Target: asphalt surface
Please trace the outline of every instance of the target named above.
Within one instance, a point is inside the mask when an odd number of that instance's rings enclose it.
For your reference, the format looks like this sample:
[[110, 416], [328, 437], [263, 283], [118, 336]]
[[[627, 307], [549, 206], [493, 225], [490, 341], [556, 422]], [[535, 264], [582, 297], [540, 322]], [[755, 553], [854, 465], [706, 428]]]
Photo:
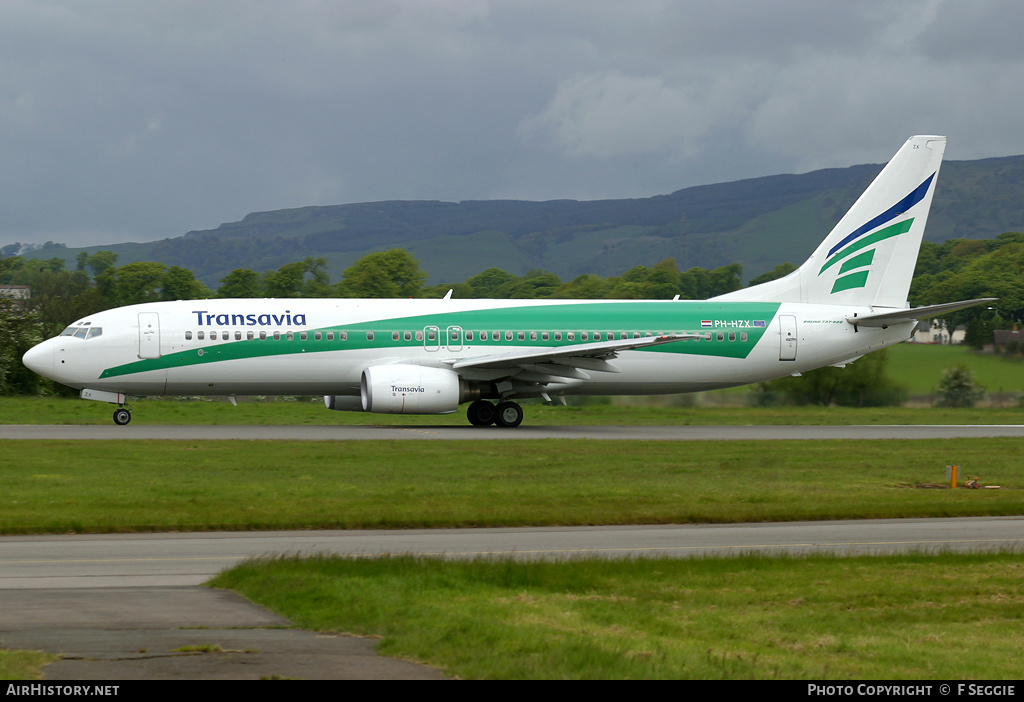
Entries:
[[44, 667], [45, 680], [97, 680], [114, 681], [172, 679], [379, 679], [445, 679], [438, 669], [380, 656], [374, 650], [374, 639], [321, 635], [293, 628], [287, 620], [252, 604], [233, 593], [199, 587], [107, 588], [93, 589], [0, 590], [0, 634], [5, 648], [37, 650], [61, 654], [61, 660]]
[[62, 654], [61, 660], [44, 668], [46, 680], [252, 679], [273, 677], [315, 679], [444, 679], [435, 668], [375, 655], [373, 639], [319, 635], [294, 628], [287, 621], [232, 594], [197, 585], [219, 571], [247, 558], [283, 553], [303, 554], [326, 553], [355, 556], [414, 553], [450, 557], [508, 556], [527, 559], [566, 559], [584, 556], [622, 557], [664, 555], [682, 557], [705, 554], [830, 552], [848, 554], [959, 550], [965, 551], [1024, 546], [1024, 518], [967, 518], [716, 525], [436, 530], [208, 533], [0, 537], [0, 639], [5, 647], [40, 650]]
[[928, 425], [752, 426], [585, 426], [523, 425], [514, 429], [492, 427], [476, 428], [469, 426], [305, 426], [147, 425], [134, 423], [126, 426], [101, 425], [0, 425], [0, 439], [133, 440], [298, 440], [325, 441], [360, 440], [518, 440], [526, 439], [655, 440], [711, 440], [848, 439], [867, 440], [954, 438], [1024, 437], [1024, 425]]

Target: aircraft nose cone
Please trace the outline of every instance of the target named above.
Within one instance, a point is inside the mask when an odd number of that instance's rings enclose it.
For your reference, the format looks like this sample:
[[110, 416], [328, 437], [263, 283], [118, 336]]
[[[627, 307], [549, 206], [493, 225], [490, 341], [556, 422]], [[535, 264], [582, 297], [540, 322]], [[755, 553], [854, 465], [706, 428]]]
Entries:
[[44, 341], [28, 350], [23, 356], [22, 361], [25, 366], [34, 372], [45, 377], [51, 377], [53, 372], [53, 360], [54, 356], [52, 344]]

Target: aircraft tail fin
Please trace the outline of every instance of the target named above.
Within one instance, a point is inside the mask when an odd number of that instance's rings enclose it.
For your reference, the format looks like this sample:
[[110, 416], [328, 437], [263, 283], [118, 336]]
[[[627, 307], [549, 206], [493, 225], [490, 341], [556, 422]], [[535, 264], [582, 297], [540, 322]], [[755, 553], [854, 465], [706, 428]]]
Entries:
[[907, 298], [946, 142], [945, 136], [913, 136], [906, 142], [803, 265], [786, 277], [720, 296], [715, 300], [802, 302], [903, 308], [907, 306]]

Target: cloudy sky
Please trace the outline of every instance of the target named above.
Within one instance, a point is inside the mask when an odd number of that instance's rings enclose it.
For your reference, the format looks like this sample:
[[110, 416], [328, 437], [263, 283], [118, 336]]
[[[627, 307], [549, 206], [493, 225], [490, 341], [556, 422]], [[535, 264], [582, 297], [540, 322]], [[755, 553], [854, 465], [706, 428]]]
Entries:
[[159, 239], [240, 219], [251, 211], [392, 199], [586, 199], [652, 196], [699, 184], [887, 160], [910, 134], [948, 134], [947, 158], [962, 160], [1024, 153], [1020, 103], [1024, 100], [1024, 4], [1016, 0], [861, 0], [845, 3], [810, 0], [178, 0], [2, 0], [0, 18], [0, 244], [53, 240], [73, 246]]

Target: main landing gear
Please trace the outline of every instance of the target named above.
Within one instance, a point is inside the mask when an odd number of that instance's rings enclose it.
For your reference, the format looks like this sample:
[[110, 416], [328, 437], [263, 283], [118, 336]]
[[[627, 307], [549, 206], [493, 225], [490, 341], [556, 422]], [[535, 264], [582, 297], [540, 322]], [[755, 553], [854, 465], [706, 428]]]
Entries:
[[131, 408], [126, 405], [120, 407], [113, 412], [113, 422], [118, 425], [127, 425], [131, 420]]
[[468, 406], [467, 416], [472, 426], [485, 427], [494, 424], [500, 427], [518, 427], [523, 421], [524, 413], [520, 405], [514, 402], [508, 401], [501, 402], [496, 406], [487, 400], [477, 400]]

